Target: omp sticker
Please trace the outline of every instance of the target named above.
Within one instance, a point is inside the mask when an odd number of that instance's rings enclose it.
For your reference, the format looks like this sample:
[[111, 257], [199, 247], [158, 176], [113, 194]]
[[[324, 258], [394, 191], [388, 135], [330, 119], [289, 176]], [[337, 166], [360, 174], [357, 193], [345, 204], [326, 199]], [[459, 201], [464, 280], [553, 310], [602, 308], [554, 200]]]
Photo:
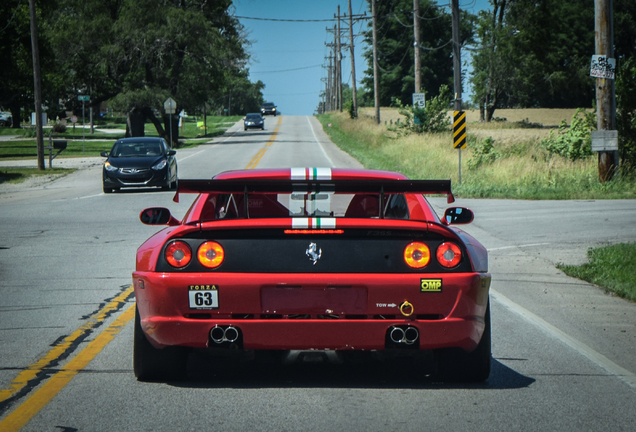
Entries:
[[297, 167], [295, 168], [291, 168], [291, 180], [331, 180], [332, 177], [331, 168], [301, 168]]
[[292, 228], [295, 229], [336, 229], [336, 218], [292, 218]]
[[433, 292], [437, 293], [442, 292], [442, 279], [421, 279], [421, 284], [420, 286], [421, 292]]

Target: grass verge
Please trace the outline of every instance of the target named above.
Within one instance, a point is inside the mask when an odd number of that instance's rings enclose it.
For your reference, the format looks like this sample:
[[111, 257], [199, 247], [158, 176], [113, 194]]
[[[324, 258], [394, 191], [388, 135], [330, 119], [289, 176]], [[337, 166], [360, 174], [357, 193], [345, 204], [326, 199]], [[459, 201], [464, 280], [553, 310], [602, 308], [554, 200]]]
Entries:
[[[396, 171], [415, 179], [452, 179], [454, 194], [466, 198], [541, 199], [636, 199], [636, 179], [632, 177], [603, 183], [598, 180], [597, 162], [595, 156], [574, 162], [549, 153], [540, 143], [549, 132], [546, 128], [502, 128], [500, 122], [489, 129], [487, 125], [468, 124], [468, 148], [462, 151], [461, 185], [459, 179], [459, 152], [453, 149], [451, 133], [413, 135], [398, 137], [388, 131], [385, 125], [376, 125], [372, 118], [363, 116], [355, 120], [350, 119], [346, 113], [328, 113], [317, 117], [334, 143], [360, 161], [366, 168]], [[484, 152], [484, 144], [489, 138], [493, 144], [488, 154]]]
[[69, 174], [76, 171], [75, 169], [68, 169], [54, 168], [41, 171], [35, 168], [22, 168], [2, 167], [0, 170], [0, 184], [16, 184], [21, 183], [31, 177], [44, 176], [52, 176], [57, 177]]
[[[82, 136], [82, 129], [76, 127], [75, 132], [70, 126], [66, 132], [54, 135], [53, 140], [67, 140], [67, 148], [60, 154], [58, 158], [79, 157], [98, 157], [102, 151], [109, 151], [116, 140], [125, 137], [123, 133], [96, 132], [95, 134], [86, 133], [85, 137]], [[213, 137], [223, 135], [226, 129], [242, 118], [241, 116], [222, 117], [208, 117], [207, 128], [207, 134], [194, 120], [185, 122], [183, 128], [180, 132], [180, 144], [177, 149], [193, 147], [202, 143]], [[26, 138], [0, 141], [0, 161], [5, 160], [32, 159], [37, 158], [37, 144], [35, 138], [28, 137], [30, 130], [20, 129], [0, 128], [0, 132], [6, 135], [15, 135], [24, 134]], [[97, 125], [96, 129], [125, 129], [125, 124]], [[153, 124], [147, 123], [145, 132], [146, 136], [158, 136]], [[45, 129], [44, 146], [49, 147], [48, 130]], [[45, 150], [45, 161], [48, 160], [48, 150]], [[58, 152], [54, 149], [53, 154]], [[11, 131], [11, 134], [4, 132]]]
[[569, 276], [578, 278], [597, 285], [622, 297], [636, 302], [636, 274], [633, 269], [636, 269], [636, 243], [624, 243], [598, 248], [592, 248], [588, 250], [588, 255], [590, 262], [579, 266], [568, 266], [561, 264], [556, 266]]

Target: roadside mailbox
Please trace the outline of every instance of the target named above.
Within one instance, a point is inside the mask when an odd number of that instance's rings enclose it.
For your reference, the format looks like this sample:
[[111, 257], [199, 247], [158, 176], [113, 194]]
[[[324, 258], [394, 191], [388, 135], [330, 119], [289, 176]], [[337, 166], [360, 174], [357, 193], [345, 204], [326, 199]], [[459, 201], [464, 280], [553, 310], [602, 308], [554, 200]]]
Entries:
[[[51, 136], [49, 136], [49, 146], [44, 149], [49, 150], [49, 168], [52, 168], [52, 160], [60, 154], [64, 150], [67, 148], [67, 140], [52, 140]], [[53, 150], [58, 150], [54, 156], [52, 153]]]

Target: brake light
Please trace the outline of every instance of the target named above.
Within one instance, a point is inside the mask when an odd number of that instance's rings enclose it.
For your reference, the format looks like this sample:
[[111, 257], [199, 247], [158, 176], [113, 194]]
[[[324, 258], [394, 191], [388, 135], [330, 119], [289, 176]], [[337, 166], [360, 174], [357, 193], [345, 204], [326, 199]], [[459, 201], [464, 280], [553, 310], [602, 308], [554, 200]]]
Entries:
[[204, 243], [199, 247], [198, 252], [198, 258], [200, 263], [204, 266], [208, 268], [215, 268], [221, 265], [224, 259], [224, 250], [220, 244], [212, 241], [209, 241]]
[[430, 259], [430, 250], [426, 244], [419, 242], [413, 242], [406, 246], [404, 253], [404, 259], [407, 265], [413, 268], [423, 268], [429, 263]]
[[192, 253], [189, 245], [182, 241], [174, 241], [166, 247], [165, 253], [165, 257], [168, 263], [172, 266], [177, 268], [181, 268], [186, 266], [190, 262], [192, 257]]
[[455, 267], [461, 260], [461, 249], [455, 244], [450, 242], [446, 242], [439, 245], [436, 253], [436, 257], [439, 263], [443, 266], [449, 268]]

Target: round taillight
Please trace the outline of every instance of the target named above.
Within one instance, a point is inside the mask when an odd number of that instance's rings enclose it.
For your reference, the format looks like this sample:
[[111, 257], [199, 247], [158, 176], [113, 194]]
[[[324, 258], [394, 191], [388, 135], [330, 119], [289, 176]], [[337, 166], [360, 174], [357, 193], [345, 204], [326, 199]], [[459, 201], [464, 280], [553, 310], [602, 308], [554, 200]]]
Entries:
[[192, 257], [192, 253], [189, 245], [182, 241], [174, 241], [166, 247], [165, 253], [165, 257], [168, 263], [172, 266], [177, 268], [181, 268], [186, 266], [190, 262]]
[[423, 268], [429, 263], [430, 259], [430, 251], [427, 245], [423, 243], [419, 242], [412, 242], [405, 248], [404, 253], [404, 259], [407, 265], [413, 268]]
[[204, 243], [199, 247], [198, 252], [198, 258], [200, 263], [204, 266], [208, 268], [215, 268], [219, 266], [223, 262], [224, 258], [224, 250], [220, 244], [212, 241], [209, 241]]
[[457, 266], [461, 260], [462, 253], [460, 248], [455, 244], [450, 242], [446, 242], [439, 245], [436, 253], [436, 257], [438, 261], [441, 265], [445, 267], [450, 268]]

